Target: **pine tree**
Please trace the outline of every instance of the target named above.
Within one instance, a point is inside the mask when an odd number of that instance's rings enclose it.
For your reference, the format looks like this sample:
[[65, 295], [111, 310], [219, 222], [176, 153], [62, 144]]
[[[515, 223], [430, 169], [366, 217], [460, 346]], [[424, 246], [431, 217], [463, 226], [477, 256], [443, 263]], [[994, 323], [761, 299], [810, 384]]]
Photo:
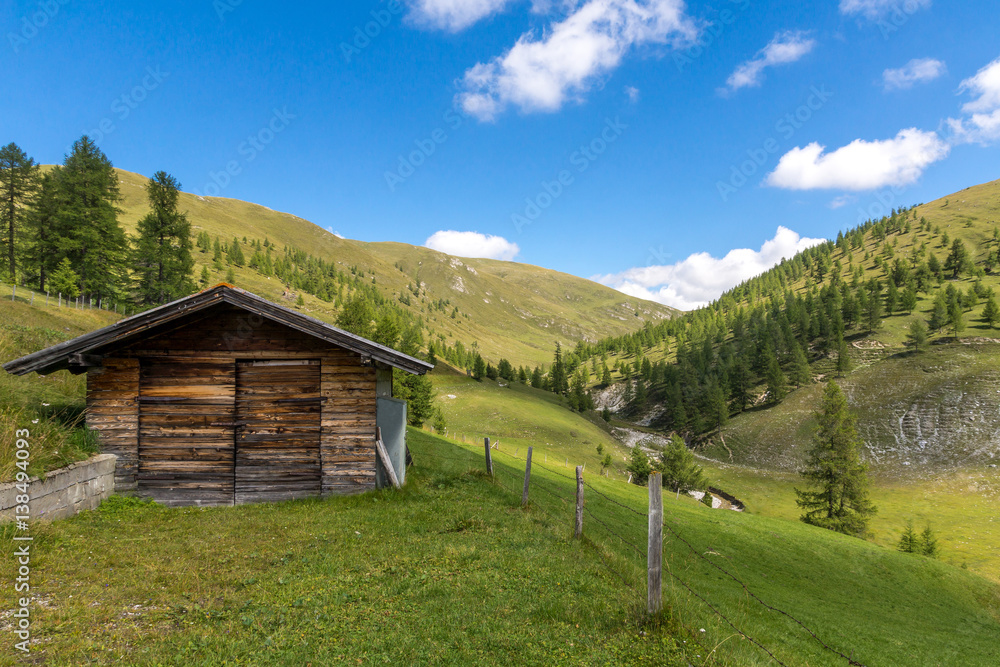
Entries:
[[47, 291], [50, 276], [65, 256], [58, 242], [58, 217], [60, 209], [59, 174], [61, 168], [57, 167], [50, 172], [43, 175], [33, 203], [24, 220], [21, 243], [22, 273], [28, 273], [41, 291]]
[[928, 334], [927, 329], [922, 319], [915, 319], [910, 323], [907, 338], [907, 344], [912, 346], [914, 352], [919, 352], [926, 348]]
[[901, 297], [901, 301], [900, 308], [908, 313], [911, 313], [917, 305], [918, 299], [916, 284], [912, 281], [909, 281], [906, 286]]
[[337, 326], [359, 336], [370, 339], [375, 335], [375, 312], [370, 302], [361, 294], [355, 293], [345, 305], [343, 309], [339, 314], [336, 321]]
[[601, 382], [602, 386], [606, 387], [611, 385], [612, 381], [612, 377], [609, 369], [606, 363], [603, 363], [602, 368]]
[[[951, 250], [944, 264], [944, 269], [952, 272], [952, 277], [957, 278], [962, 273], [967, 271], [971, 262], [969, 254], [962, 240], [956, 237], [952, 243]], [[947, 246], [947, 239], [943, 242]]]
[[137, 280], [136, 293], [138, 303], [147, 305], [164, 303], [187, 295], [194, 291], [194, 284], [191, 278], [194, 262], [191, 253], [190, 225], [185, 214], [177, 210], [180, 186], [175, 178], [163, 171], [157, 171], [147, 184], [146, 188], [151, 211], [138, 222], [134, 253], [134, 268]]
[[472, 376], [476, 380], [481, 382], [487, 371], [486, 364], [481, 355], [477, 353], [474, 358]]
[[39, 166], [16, 144], [12, 142], [0, 149], [0, 222], [3, 228], [3, 236], [0, 240], [0, 248], [5, 246], [6, 266], [10, 281], [16, 285], [18, 276], [17, 269], [16, 246], [27, 208], [40, 185]]
[[776, 358], [771, 351], [766, 370], [765, 379], [770, 402], [776, 404], [783, 400], [786, 394], [786, 389], [787, 381]]
[[837, 359], [836, 370], [839, 377], [842, 377], [851, 370], [851, 363], [848, 346], [845, 340], [841, 338], [838, 343], [837, 353]]
[[922, 532], [919, 539], [919, 552], [928, 557], [936, 558], [938, 554], [938, 543], [929, 524], [928, 524]]
[[687, 447], [683, 439], [675, 434], [660, 456], [658, 467], [662, 474], [662, 481], [663, 487], [679, 492], [703, 489], [708, 485], [700, 466], [696, 465], [694, 455]]
[[939, 330], [948, 324], [949, 320], [949, 316], [947, 304], [944, 294], [939, 290], [934, 300], [932, 308], [932, 313], [929, 321], [929, 325], [932, 330]]
[[804, 351], [800, 345], [796, 344], [793, 347], [793, 359], [789, 379], [797, 386], [802, 386], [808, 383], [812, 380], [812, 375], [808, 361]]
[[246, 262], [244, 254], [242, 251], [240, 242], [235, 237], [230, 245], [229, 243], [227, 255], [227, 261], [231, 264], [241, 268]]
[[568, 390], [568, 381], [560, 344], [557, 340], [553, 364], [550, 373], [551, 388], [554, 393], [562, 395], [566, 394]]
[[211, 280], [211, 276], [207, 266], [203, 266], [200, 276], [199, 281], [203, 287], [207, 285]]
[[990, 290], [986, 298], [986, 302], [982, 314], [982, 320], [992, 329], [1000, 318], [1000, 309], [998, 307], [992, 290]]
[[649, 475], [653, 470], [646, 453], [638, 444], [633, 446], [625, 469], [632, 475], [632, 483], [641, 486], [645, 486], [648, 480]]
[[63, 258], [52, 273], [49, 279], [49, 284], [52, 292], [64, 295], [67, 299], [74, 298], [80, 295], [79, 286], [79, 277], [73, 270], [71, 262], [68, 258]]
[[830, 381], [824, 392], [821, 409], [816, 415], [819, 424], [813, 439], [813, 445], [807, 453], [806, 468], [800, 472], [809, 484], [819, 490], [796, 490], [798, 506], [806, 511], [800, 518], [804, 522], [846, 534], [860, 536], [865, 533], [868, 520], [877, 510], [868, 497], [867, 466], [860, 461], [861, 441], [856, 432], [854, 415], [849, 410], [846, 398], [836, 383]]
[[904, 553], [914, 553], [918, 551], [919, 545], [919, 539], [913, 528], [912, 520], [907, 522], [897, 546], [897, 550]]
[[117, 219], [121, 197], [118, 185], [118, 177], [109, 159], [88, 136], [84, 136], [74, 144], [59, 173], [58, 188], [60, 205], [57, 217], [56, 243], [70, 259], [74, 270], [80, 277], [80, 292], [94, 296], [108, 296], [116, 293], [125, 280], [128, 249], [127, 238]]
[[866, 283], [865, 287], [866, 297], [864, 311], [865, 324], [869, 333], [871, 333], [881, 326], [882, 308], [881, 283], [877, 279], [873, 278]]

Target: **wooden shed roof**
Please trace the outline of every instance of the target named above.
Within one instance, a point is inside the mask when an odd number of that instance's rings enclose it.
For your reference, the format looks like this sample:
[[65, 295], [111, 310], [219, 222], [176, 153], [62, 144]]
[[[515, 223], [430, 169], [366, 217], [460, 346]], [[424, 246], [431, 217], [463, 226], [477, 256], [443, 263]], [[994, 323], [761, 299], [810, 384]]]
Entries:
[[131, 343], [153, 328], [221, 304], [229, 304], [343, 348], [413, 374], [423, 374], [432, 369], [433, 365], [269, 301], [244, 290], [223, 284], [119, 321], [111, 325], [4, 364], [3, 368], [11, 374], [22, 375], [32, 372], [47, 373], [65, 369], [81, 372], [94, 363], [87, 358], [97, 352], [103, 353]]

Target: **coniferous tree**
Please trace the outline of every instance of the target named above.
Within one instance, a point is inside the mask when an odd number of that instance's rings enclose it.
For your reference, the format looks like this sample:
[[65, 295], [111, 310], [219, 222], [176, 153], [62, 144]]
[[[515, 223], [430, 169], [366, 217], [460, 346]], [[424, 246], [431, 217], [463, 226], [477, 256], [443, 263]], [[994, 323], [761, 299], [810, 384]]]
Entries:
[[646, 452], [637, 444], [632, 447], [626, 469], [632, 476], [632, 483], [641, 486], [645, 486], [648, 480], [649, 475], [653, 470]]
[[793, 346], [793, 358], [789, 376], [790, 381], [800, 387], [810, 382], [812, 378], [812, 373], [806, 356], [801, 346], [797, 344]]
[[195, 290], [191, 276], [195, 264], [191, 254], [190, 224], [185, 214], [177, 210], [180, 186], [175, 178], [163, 171], [158, 171], [149, 181], [146, 186], [151, 211], [138, 222], [134, 253], [134, 269], [136, 273], [136, 294], [138, 303], [147, 305], [164, 303], [185, 296]]
[[990, 290], [986, 298], [986, 303], [983, 310], [982, 317], [983, 321], [992, 329], [1000, 318], [1000, 308], [998, 308], [993, 292]]
[[116, 294], [125, 279], [128, 249], [127, 238], [117, 219], [118, 205], [122, 198], [119, 191], [118, 178], [110, 160], [89, 137], [85, 136], [73, 144], [71, 152], [66, 158], [58, 177], [59, 206], [55, 244], [62, 250], [61, 256], [68, 257], [74, 270], [80, 277], [80, 293], [100, 297]]
[[69, 258], [63, 258], [53, 271], [49, 279], [51, 291], [64, 296], [68, 299], [75, 298], [80, 295], [79, 284], [79, 277], [73, 269]]
[[869, 518], [877, 511], [868, 496], [867, 466], [859, 460], [861, 442], [855, 427], [855, 419], [848, 406], [846, 398], [836, 383], [831, 381], [824, 391], [821, 410], [816, 415], [819, 424], [813, 439], [813, 444], [807, 455], [806, 467], [801, 473], [808, 483], [817, 490], [796, 490], [798, 506], [806, 511], [800, 518], [804, 522], [846, 534], [860, 536], [865, 533]]
[[866, 297], [864, 310], [865, 324], [869, 333], [871, 333], [881, 326], [882, 308], [881, 282], [877, 279], [873, 278], [866, 283], [865, 287]]
[[241, 245], [235, 237], [228, 247], [227, 258], [227, 262], [241, 268], [246, 262], [244, 254], [241, 248]]
[[695, 463], [694, 455], [687, 447], [683, 439], [675, 434], [663, 451], [657, 466], [662, 474], [662, 481], [663, 487], [679, 492], [704, 489], [707, 485], [702, 468]]
[[929, 523], [922, 532], [919, 539], [919, 545], [920, 553], [928, 557], [936, 558], [938, 554], [938, 544]]
[[952, 243], [951, 250], [944, 264], [944, 269], [952, 272], [952, 277], [956, 278], [962, 273], [967, 271], [971, 263], [971, 259], [963, 241], [959, 238], [955, 238]]
[[932, 330], [939, 330], [948, 324], [949, 320], [948, 306], [943, 293], [940, 290], [935, 297], [932, 308], [932, 313], [929, 321], [929, 325]]
[[838, 343], [837, 352], [837, 360], [836, 369], [839, 377], [843, 377], [851, 368], [851, 363], [848, 346], [845, 340], [841, 338]]
[[766, 371], [765, 380], [770, 402], [775, 404], [783, 400], [786, 394], [786, 390], [787, 380], [775, 356], [771, 352]]
[[926, 348], [928, 333], [923, 320], [918, 318], [913, 320], [909, 326], [907, 337], [907, 344], [912, 346], [914, 352], [919, 352]]
[[912, 313], [918, 302], [917, 289], [915, 282], [911, 281], [907, 283], [901, 297], [900, 308], [908, 313]]
[[553, 365], [550, 371], [550, 380], [552, 391], [557, 394], [562, 395], [566, 394], [568, 390], [568, 381], [566, 369], [563, 358], [560, 344], [557, 340], [554, 358]]
[[485, 361], [479, 353], [476, 353], [473, 363], [472, 377], [478, 381], [482, 381], [483, 377], [486, 376], [487, 369]]
[[50, 276], [60, 263], [64, 256], [58, 243], [58, 217], [60, 209], [59, 176], [60, 166], [43, 175], [33, 203], [24, 220], [21, 239], [21, 257], [22, 273], [28, 273], [41, 291], [45, 291], [49, 288], [56, 293], [60, 291], [50, 286]]
[[39, 166], [14, 142], [0, 148], [0, 222], [3, 234], [0, 240], [0, 248], [4, 249], [3, 256], [6, 260], [5, 267], [12, 283], [16, 284], [18, 279], [16, 249], [20, 232], [27, 209], [40, 185]]
[[362, 337], [371, 339], [375, 332], [375, 312], [370, 302], [362, 294], [355, 294], [344, 306], [343, 310], [339, 314], [336, 321], [336, 326]]
[[909, 520], [905, 526], [899, 542], [897, 546], [897, 550], [904, 553], [914, 553], [918, 551], [919, 545], [919, 539], [913, 528], [912, 520]]

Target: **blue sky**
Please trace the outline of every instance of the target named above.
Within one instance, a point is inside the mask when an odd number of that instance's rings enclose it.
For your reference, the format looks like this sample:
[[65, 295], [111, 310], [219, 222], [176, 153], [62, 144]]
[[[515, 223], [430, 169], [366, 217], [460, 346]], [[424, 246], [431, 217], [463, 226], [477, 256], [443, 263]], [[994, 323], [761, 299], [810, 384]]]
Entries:
[[149, 175], [162, 168], [178, 178], [186, 191], [243, 199], [301, 216], [350, 238], [425, 244], [458, 254], [514, 259], [596, 279], [631, 293], [683, 307], [694, 306], [800, 248], [895, 206], [924, 202], [1000, 176], [1000, 12], [988, 1], [836, 0], [815, 3], [739, 0], [682, 3], [677, 0], [390, 0], [375, 2], [289, 4], [287, 8], [252, 0], [147, 3], [16, 0], [1, 7], [0, 142], [14, 141], [41, 163], [59, 163], [73, 140], [90, 133], [119, 168]]

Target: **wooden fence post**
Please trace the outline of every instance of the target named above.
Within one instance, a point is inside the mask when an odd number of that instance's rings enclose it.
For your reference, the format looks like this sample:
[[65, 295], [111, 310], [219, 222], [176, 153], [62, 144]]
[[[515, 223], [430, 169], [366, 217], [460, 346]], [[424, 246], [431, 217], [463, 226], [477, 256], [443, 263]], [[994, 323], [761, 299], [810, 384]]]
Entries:
[[490, 440], [487, 436], [484, 440], [485, 444], [485, 448], [486, 466], [487, 472], [492, 478], [493, 474], [493, 465], [490, 448]]
[[582, 471], [582, 466], [576, 466], [576, 473], [577, 486], [576, 491], [576, 506], [575, 529], [575, 537], [578, 538], [582, 537], [583, 523], [583, 513], [584, 489]]
[[662, 541], [663, 519], [662, 488], [662, 478], [660, 473], [654, 473], [649, 476], [648, 546], [647, 560], [648, 564], [648, 584], [647, 609], [649, 614], [657, 614], [662, 608]]
[[533, 448], [529, 447], [527, 452], [526, 461], [526, 465], [523, 489], [522, 498], [522, 507], [527, 506], [529, 495], [529, 487], [531, 468], [531, 461]]

